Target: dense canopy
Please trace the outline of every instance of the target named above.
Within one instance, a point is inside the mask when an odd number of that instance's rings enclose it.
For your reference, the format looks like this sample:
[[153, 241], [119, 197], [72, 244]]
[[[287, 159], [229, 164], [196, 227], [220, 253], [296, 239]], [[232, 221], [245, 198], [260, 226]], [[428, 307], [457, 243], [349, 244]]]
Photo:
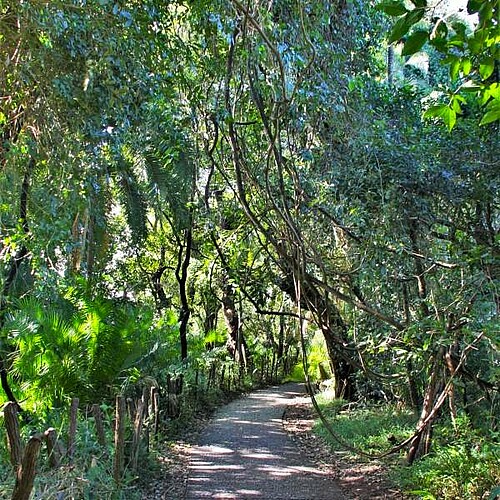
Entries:
[[332, 379], [336, 396], [353, 402], [377, 394], [419, 412], [417, 431], [406, 447], [409, 463], [429, 452], [431, 431], [437, 419], [467, 417], [471, 427], [487, 434], [498, 428], [500, 268], [499, 141], [500, 93], [499, 85], [499, 0], [471, 0], [458, 10], [444, 3], [350, 0], [304, 2], [288, 0], [231, 1], [85, 0], [0, 0], [0, 370], [4, 401], [16, 401], [21, 411], [35, 414], [61, 407], [74, 395], [88, 403], [106, 399], [149, 378], [161, 384], [182, 373], [188, 384], [214, 384], [217, 378], [276, 380], [299, 368], [303, 348], [311, 379]]

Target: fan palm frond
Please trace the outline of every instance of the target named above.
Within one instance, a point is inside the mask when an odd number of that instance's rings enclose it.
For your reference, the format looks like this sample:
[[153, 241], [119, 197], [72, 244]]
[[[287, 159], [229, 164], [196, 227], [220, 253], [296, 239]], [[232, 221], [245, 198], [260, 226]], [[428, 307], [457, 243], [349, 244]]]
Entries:
[[119, 168], [117, 183], [121, 199], [126, 215], [128, 224], [130, 228], [133, 242], [136, 244], [145, 239], [147, 235], [147, 204], [145, 196], [137, 175], [134, 171], [132, 163], [122, 157], [118, 163], [118, 170]]

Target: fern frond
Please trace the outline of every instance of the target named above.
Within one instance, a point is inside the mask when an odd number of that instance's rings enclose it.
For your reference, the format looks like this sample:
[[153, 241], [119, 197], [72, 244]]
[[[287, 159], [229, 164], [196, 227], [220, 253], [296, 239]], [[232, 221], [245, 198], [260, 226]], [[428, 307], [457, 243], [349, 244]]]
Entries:
[[132, 240], [136, 245], [147, 237], [147, 206], [146, 199], [142, 190], [140, 184], [136, 175], [132, 168], [130, 163], [123, 159], [119, 163], [118, 186], [121, 199], [127, 218], [127, 222], [130, 228], [132, 236]]

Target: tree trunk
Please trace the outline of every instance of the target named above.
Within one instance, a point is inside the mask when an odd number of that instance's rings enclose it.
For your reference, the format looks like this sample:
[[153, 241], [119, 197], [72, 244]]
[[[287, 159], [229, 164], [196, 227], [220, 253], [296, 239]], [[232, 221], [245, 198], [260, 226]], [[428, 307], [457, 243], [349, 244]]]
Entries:
[[[409, 357], [406, 362], [406, 370], [408, 383], [409, 397], [412, 408], [416, 411], [420, 406], [422, 399], [419, 392], [417, 382], [415, 379], [412, 360]], [[405, 325], [408, 326], [411, 321], [410, 304], [409, 306], [408, 289], [406, 283], [402, 283], [402, 289], [403, 305], [405, 321]]]
[[57, 434], [55, 428], [50, 428], [45, 431], [44, 435], [45, 441], [47, 448], [47, 452], [49, 464], [50, 468], [55, 468], [59, 467], [60, 463], [60, 456], [57, 438]]
[[416, 410], [420, 407], [421, 401], [421, 397], [419, 393], [418, 388], [413, 369], [413, 363], [409, 358], [406, 362], [406, 369], [408, 381], [409, 396], [411, 405], [414, 410]]
[[222, 300], [223, 313], [228, 331], [228, 338], [226, 344], [227, 348], [233, 359], [243, 367], [246, 367], [247, 357], [247, 346], [241, 328], [240, 317], [237, 311], [236, 304], [234, 297], [234, 292], [231, 284], [227, 282], [227, 275], [226, 277], [226, 282], [222, 288], [223, 293]]
[[177, 266], [175, 274], [179, 286], [179, 290], [181, 305], [179, 316], [179, 320], [180, 324], [179, 328], [180, 346], [180, 350], [181, 360], [185, 360], [188, 355], [187, 330], [191, 312], [188, 299], [187, 288], [187, 275], [191, 257], [192, 245], [192, 228], [190, 227], [184, 231], [184, 242], [180, 244], [178, 256]]
[[440, 348], [436, 354], [432, 362], [432, 366], [427, 387], [425, 393], [421, 414], [416, 428], [421, 430], [411, 442], [407, 457], [407, 461], [410, 465], [417, 459], [427, 454], [430, 450], [432, 434], [432, 424], [437, 415], [429, 418], [432, 412], [441, 381], [440, 373], [441, 369], [441, 359], [444, 352], [444, 348]]
[[178, 418], [180, 414], [180, 395], [182, 394], [183, 386], [183, 375], [181, 375], [174, 377], [167, 375], [167, 415], [171, 418]]
[[[339, 348], [339, 338], [346, 337], [345, 325], [341, 322], [333, 325], [331, 323], [331, 317], [321, 325], [321, 327], [327, 348], [332, 376], [334, 380], [334, 397], [344, 399], [349, 401], [353, 400], [356, 392], [353, 377], [355, 371], [351, 364], [344, 359], [345, 354]], [[342, 320], [339, 316], [337, 319]]]
[[387, 47], [387, 81], [389, 85], [393, 85], [394, 77], [394, 48], [392, 44]]
[[[309, 282], [306, 275], [301, 284], [301, 306], [312, 313], [323, 334], [329, 357], [330, 366], [334, 380], [335, 397], [353, 400], [356, 392], [354, 377], [356, 370], [353, 363], [351, 363], [347, 354], [349, 347], [347, 335], [347, 328], [336, 305], [324, 297], [318, 288]], [[297, 301], [293, 280], [289, 276], [279, 284], [281, 289]]]
[[151, 387], [151, 392], [150, 397], [152, 409], [153, 419], [153, 432], [155, 436], [158, 434], [160, 422], [160, 399], [159, 389], [156, 387]]
[[133, 472], [137, 471], [138, 464], [140, 452], [141, 442], [141, 434], [143, 425], [144, 413], [144, 402], [141, 398], [138, 403], [134, 423], [133, 436], [132, 440], [131, 461], [131, 468]]

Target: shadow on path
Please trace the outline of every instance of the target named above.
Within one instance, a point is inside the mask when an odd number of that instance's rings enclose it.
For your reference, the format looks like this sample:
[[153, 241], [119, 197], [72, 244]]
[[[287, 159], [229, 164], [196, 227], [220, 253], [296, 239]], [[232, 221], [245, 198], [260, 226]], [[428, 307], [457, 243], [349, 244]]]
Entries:
[[304, 457], [282, 428], [282, 415], [287, 405], [292, 403], [294, 398], [304, 396], [304, 385], [291, 383], [278, 387], [257, 391], [235, 401], [220, 409], [200, 437], [199, 445], [192, 448], [186, 500], [196, 500], [206, 498], [233, 499], [305, 500], [340, 500], [344, 498], [332, 478], [320, 471]]

